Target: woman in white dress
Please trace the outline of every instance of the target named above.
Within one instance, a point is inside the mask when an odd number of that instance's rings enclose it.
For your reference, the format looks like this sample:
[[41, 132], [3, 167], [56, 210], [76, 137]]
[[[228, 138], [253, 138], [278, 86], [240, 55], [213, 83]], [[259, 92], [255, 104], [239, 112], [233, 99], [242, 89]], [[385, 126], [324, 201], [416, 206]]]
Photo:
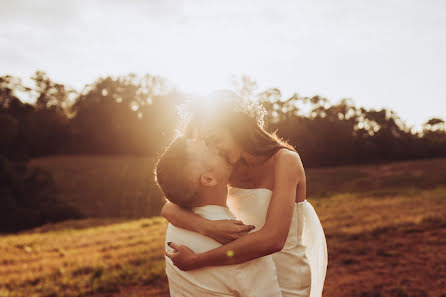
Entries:
[[171, 203], [167, 203], [161, 213], [171, 223], [179, 227], [201, 233], [224, 244], [220, 247], [197, 255], [185, 246], [170, 243], [175, 252], [167, 254], [176, 266], [183, 270], [190, 270], [208, 266], [227, 265], [241, 263], [273, 253], [280, 288], [283, 296], [321, 296], [327, 267], [327, 251], [324, 233], [318, 217], [310, 203], [306, 199], [306, 182], [304, 169], [300, 158], [294, 148], [271, 133], [265, 131], [263, 125], [263, 109], [258, 105], [244, 103], [242, 98], [229, 90], [213, 94], [209, 101], [213, 105], [207, 106], [202, 105], [193, 111], [193, 115], [185, 130], [187, 136], [204, 138], [209, 146], [215, 146], [233, 167], [230, 183], [227, 205], [238, 220], [208, 221]]

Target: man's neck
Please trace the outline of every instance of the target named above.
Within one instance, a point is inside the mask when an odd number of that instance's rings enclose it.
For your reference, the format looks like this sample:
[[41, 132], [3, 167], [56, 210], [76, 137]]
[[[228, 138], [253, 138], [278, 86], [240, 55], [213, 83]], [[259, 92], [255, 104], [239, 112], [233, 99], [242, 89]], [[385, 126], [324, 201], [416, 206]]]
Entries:
[[199, 194], [199, 201], [197, 205], [194, 206], [199, 207], [209, 205], [216, 205], [224, 207], [227, 207], [226, 203], [227, 195], [227, 188], [226, 184], [224, 185], [217, 185], [213, 187], [207, 187], [202, 189]]

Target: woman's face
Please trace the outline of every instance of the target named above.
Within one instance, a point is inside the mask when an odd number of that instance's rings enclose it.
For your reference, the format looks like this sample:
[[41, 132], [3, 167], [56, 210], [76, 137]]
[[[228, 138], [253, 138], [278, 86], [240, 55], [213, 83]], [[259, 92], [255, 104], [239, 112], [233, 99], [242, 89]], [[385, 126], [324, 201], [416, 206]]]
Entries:
[[213, 147], [217, 150], [220, 155], [225, 158], [229, 164], [233, 165], [239, 161], [242, 155], [243, 151], [240, 146], [235, 140], [233, 136], [228, 129], [209, 129], [203, 135], [206, 142], [208, 146]]

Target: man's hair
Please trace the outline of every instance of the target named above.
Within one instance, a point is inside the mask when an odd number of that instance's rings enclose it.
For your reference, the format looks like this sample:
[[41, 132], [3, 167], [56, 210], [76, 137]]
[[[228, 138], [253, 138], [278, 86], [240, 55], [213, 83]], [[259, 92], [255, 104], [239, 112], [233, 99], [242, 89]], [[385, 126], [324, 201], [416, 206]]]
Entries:
[[166, 149], [161, 156], [156, 165], [155, 172], [155, 179], [164, 195], [169, 201], [182, 207], [187, 208], [191, 208], [198, 198], [198, 192], [200, 185], [199, 181], [201, 174], [199, 171], [202, 166], [203, 168], [203, 159], [195, 152], [188, 150], [188, 141], [192, 141], [182, 137], [177, 137]]

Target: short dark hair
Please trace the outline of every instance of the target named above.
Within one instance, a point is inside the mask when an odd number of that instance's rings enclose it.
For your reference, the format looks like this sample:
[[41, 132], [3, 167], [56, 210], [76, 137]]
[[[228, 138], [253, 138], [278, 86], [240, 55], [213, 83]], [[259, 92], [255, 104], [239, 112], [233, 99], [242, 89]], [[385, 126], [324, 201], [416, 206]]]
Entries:
[[201, 167], [204, 160], [192, 151], [188, 150], [188, 142], [193, 140], [186, 139], [185, 137], [177, 137], [164, 151], [156, 164], [155, 173], [155, 179], [164, 195], [169, 201], [182, 207], [187, 208], [191, 208], [198, 198], [199, 180], [200, 177], [195, 174], [197, 171], [193, 167]]

